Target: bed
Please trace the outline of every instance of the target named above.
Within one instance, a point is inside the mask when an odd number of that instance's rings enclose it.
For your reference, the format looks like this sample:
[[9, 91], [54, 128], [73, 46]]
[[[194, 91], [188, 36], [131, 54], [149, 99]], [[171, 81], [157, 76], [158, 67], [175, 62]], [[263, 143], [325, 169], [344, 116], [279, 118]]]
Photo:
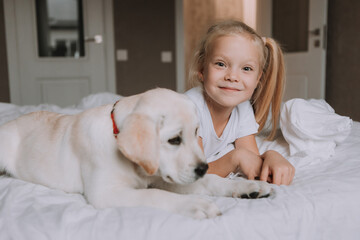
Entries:
[[[210, 197], [220, 208], [223, 215], [212, 219], [196, 220], [157, 209], [143, 207], [96, 209], [87, 203], [82, 195], [69, 193], [22, 181], [6, 175], [0, 176], [0, 239], [37, 239], [88, 239], [157, 239], [293, 239], [360, 239], [360, 123], [335, 114], [323, 100], [311, 102], [303, 100], [301, 106], [291, 110], [296, 104], [292, 102], [284, 104], [281, 119], [282, 128], [274, 141], [266, 141], [261, 135], [256, 138], [261, 152], [270, 149], [279, 150], [296, 168], [296, 174], [291, 186], [273, 186], [274, 194], [268, 198], [254, 200], [219, 197]], [[44, 104], [36, 106], [17, 106], [12, 104], [0, 103], [0, 125], [21, 115], [32, 111], [45, 110], [69, 114], [74, 114], [89, 108], [108, 103], [112, 103], [122, 97], [111, 93], [101, 93], [88, 96], [76, 105], [65, 108], [61, 108], [54, 105]], [[286, 127], [291, 120], [298, 123], [297, 130]], [[302, 123], [306, 132], [300, 132], [299, 127]], [[312, 120], [299, 123], [300, 118]], [[332, 131], [330, 136], [322, 133]], [[304, 136], [313, 135], [311, 139]], [[295, 149], [301, 145], [303, 149]], [[324, 108], [317, 108], [319, 104]], [[294, 137], [296, 130], [298, 135]], [[234, 181], [238, 180], [235, 176]]]

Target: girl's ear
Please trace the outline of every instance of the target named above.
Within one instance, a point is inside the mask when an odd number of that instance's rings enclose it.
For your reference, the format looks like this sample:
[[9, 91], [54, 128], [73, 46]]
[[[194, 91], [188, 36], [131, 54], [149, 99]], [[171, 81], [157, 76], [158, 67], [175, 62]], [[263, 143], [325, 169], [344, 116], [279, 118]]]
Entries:
[[202, 83], [204, 81], [202, 72], [198, 72], [198, 78]]
[[263, 72], [261, 72], [258, 77], [257, 82], [257, 84], [259, 84], [262, 76], [263, 74]]

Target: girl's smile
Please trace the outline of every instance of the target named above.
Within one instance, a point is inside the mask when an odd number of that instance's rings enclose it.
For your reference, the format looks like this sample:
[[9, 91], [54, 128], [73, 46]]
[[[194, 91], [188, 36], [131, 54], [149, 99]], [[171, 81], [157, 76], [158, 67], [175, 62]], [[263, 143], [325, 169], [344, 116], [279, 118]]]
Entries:
[[233, 87], [220, 86], [219, 88], [225, 91], [233, 92], [237, 92], [242, 90], [241, 89]]

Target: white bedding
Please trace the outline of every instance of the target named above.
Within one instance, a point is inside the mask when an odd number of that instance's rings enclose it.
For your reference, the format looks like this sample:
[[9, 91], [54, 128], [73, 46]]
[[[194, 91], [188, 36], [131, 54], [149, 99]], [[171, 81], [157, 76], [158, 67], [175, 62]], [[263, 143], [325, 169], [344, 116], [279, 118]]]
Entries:
[[[266, 142], [261, 137], [257, 138], [261, 150], [274, 149], [285, 155], [296, 167], [296, 175], [291, 186], [274, 186], [275, 194], [269, 198], [255, 200], [227, 198], [211, 198], [219, 205], [224, 215], [217, 218], [199, 221], [151, 208], [140, 207], [128, 208], [117, 208], [98, 210], [89, 205], [80, 194], [71, 194], [0, 175], [0, 239], [34, 239], [38, 240], [45, 239], [107, 239], [207, 239], [346, 239], [360, 239], [360, 122], [354, 122], [349, 136], [335, 147], [333, 156], [329, 158], [319, 158], [308, 155], [290, 155], [289, 146], [281, 135], [274, 142]], [[114, 102], [119, 96], [107, 93], [89, 96], [77, 105], [63, 109], [49, 105], [19, 107], [11, 104], [0, 104], [0, 125], [27, 112], [38, 110], [48, 110], [65, 113], [73, 114], [94, 106]]]

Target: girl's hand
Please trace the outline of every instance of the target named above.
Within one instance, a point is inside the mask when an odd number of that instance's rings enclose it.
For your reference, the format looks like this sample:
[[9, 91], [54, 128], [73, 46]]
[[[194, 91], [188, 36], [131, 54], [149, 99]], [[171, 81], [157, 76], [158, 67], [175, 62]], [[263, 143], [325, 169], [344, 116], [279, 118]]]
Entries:
[[[275, 151], [270, 150], [266, 152], [262, 155], [263, 159], [264, 159], [260, 176], [260, 180], [264, 181], [268, 181], [274, 184], [281, 185], [289, 185], [292, 181], [294, 177], [295, 173], [295, 169], [282, 155]], [[272, 178], [271, 180], [271, 176], [272, 174]]]
[[260, 176], [261, 168], [263, 161], [261, 157], [253, 152], [248, 150], [244, 148], [234, 149], [233, 160], [234, 164], [238, 167], [236, 168], [242, 171], [241, 172], [245, 174], [249, 180], [254, 180], [255, 178]]
[[[247, 176], [251, 180], [255, 179], [256, 177], [260, 177], [261, 168], [263, 161], [259, 153], [256, 143], [254, 135], [249, 135], [235, 140], [235, 149], [226, 154], [222, 157], [215, 161], [209, 163], [209, 168], [207, 172], [211, 174], [216, 174], [222, 177], [226, 177], [229, 173], [234, 172], [240, 171]], [[202, 148], [202, 140], [199, 136], [199, 144]]]
[[233, 150], [226, 154], [222, 157], [215, 161], [209, 163], [209, 168], [207, 173], [212, 174], [216, 174], [222, 177], [226, 177], [230, 172], [236, 172], [240, 170], [243, 173], [250, 179], [252, 180], [256, 177], [260, 176], [262, 162], [263, 162], [262, 158], [251, 151], [247, 149], [243, 148], [239, 148]]
[[235, 141], [235, 153], [233, 157], [233, 162], [237, 167], [242, 172], [251, 180], [255, 179], [260, 177], [261, 168], [263, 161], [259, 153], [254, 134], [240, 138]]

